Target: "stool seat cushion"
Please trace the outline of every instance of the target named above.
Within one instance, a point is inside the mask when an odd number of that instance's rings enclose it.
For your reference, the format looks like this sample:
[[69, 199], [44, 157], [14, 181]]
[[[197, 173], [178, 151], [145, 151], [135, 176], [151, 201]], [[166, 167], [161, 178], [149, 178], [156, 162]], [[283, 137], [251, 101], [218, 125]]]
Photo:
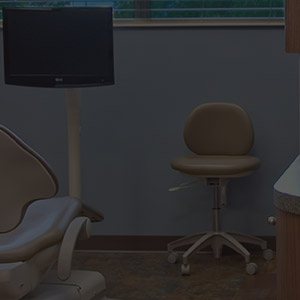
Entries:
[[171, 164], [172, 168], [185, 174], [209, 178], [239, 177], [246, 175], [259, 167], [260, 163], [259, 159], [255, 157], [246, 155], [237, 156], [229, 155], [191, 155], [184, 157], [180, 157], [172, 161]]
[[33, 257], [37, 253], [42, 250], [57, 244], [62, 241], [65, 232], [72, 220], [80, 214], [81, 206], [80, 200], [70, 197], [63, 197], [59, 198], [53, 198], [38, 200], [28, 206], [22, 222], [13, 230], [7, 233], [0, 233], [0, 263], [7, 263], [12, 262], [25, 261]]

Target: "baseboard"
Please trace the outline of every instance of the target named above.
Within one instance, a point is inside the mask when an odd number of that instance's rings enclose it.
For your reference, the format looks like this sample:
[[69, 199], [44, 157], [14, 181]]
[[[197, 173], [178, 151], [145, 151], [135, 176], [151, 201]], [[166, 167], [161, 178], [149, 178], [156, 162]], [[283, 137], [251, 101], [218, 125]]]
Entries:
[[[168, 243], [182, 237], [180, 236], [160, 236], [138, 235], [121, 235], [94, 235], [89, 240], [79, 241], [76, 246], [76, 250], [80, 250], [119, 251], [166, 251]], [[275, 250], [276, 248], [276, 236], [259, 236], [268, 242], [268, 248]], [[257, 249], [257, 247], [252, 245], [248, 245], [247, 249], [252, 250]], [[224, 248], [225, 252], [227, 251], [227, 247]]]

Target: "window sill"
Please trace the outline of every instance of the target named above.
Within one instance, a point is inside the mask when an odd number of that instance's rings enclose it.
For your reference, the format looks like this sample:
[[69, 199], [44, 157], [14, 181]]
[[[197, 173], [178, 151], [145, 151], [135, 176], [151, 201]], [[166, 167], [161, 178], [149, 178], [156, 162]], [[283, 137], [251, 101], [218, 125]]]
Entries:
[[146, 28], [151, 27], [155, 28], [166, 27], [285, 27], [285, 20], [250, 20], [252, 19], [247, 20], [243, 19], [244, 20], [240, 20], [235, 20], [114, 20], [114, 28]]
[[[183, 27], [181, 28], [194, 27], [285, 27], [285, 20], [272, 20], [274, 21], [266, 20], [114, 20], [113, 24], [115, 28], [157, 28], [172, 27], [176, 28]], [[4, 28], [3, 27], [2, 21], [0, 21], [0, 29]]]

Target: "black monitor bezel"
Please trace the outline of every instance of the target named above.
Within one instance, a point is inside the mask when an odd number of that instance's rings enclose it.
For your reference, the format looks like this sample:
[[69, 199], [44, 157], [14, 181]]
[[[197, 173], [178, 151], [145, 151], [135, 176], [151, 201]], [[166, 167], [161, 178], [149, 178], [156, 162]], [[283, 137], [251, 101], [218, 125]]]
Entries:
[[109, 26], [112, 33], [111, 47], [112, 75], [110, 78], [105, 78], [98, 76], [70, 76], [44, 75], [14, 75], [10, 74], [9, 69], [9, 64], [10, 56], [9, 52], [8, 43], [9, 35], [7, 25], [7, 12], [15, 10], [20, 11], [20, 10], [33, 11], [73, 10], [101, 9], [105, 9], [110, 10], [112, 15], [112, 7], [73, 7], [51, 8], [53, 7], [45, 8], [7, 8], [3, 7], [3, 38], [4, 60], [4, 74], [5, 83], [11, 85], [25, 86], [34, 87], [53, 87], [57, 88], [72, 87], [88, 87], [99, 86], [112, 85], [115, 83], [114, 76], [114, 66], [113, 43], [113, 24], [112, 17]]

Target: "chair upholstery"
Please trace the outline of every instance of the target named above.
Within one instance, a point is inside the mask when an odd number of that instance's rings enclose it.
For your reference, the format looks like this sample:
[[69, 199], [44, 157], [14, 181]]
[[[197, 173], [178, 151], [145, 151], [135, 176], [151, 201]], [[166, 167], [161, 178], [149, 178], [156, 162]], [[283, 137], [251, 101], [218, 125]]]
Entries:
[[259, 159], [246, 154], [251, 150], [254, 140], [254, 134], [251, 121], [247, 113], [240, 107], [234, 104], [226, 103], [208, 103], [199, 106], [191, 113], [186, 123], [184, 130], [184, 139], [187, 146], [194, 154], [183, 157], [179, 157], [171, 162], [172, 168], [181, 172], [191, 175], [209, 178], [227, 178], [245, 176], [259, 167], [260, 163]]
[[63, 238], [65, 232], [71, 221], [80, 214], [81, 204], [79, 200], [69, 197], [62, 197], [37, 201], [29, 205], [22, 221], [14, 230], [4, 234], [0, 234], [0, 263], [23, 261], [30, 259], [37, 253], [46, 248], [48, 248], [59, 243]]
[[0, 200], [0, 233], [8, 232], [18, 226], [24, 216], [27, 206], [32, 202], [36, 200], [54, 197], [57, 193], [58, 187], [57, 179], [45, 161], [27, 145], [4, 126], [0, 126], [0, 164], [1, 168], [0, 177], [0, 189], [1, 193]]
[[244, 176], [258, 168], [260, 164], [260, 160], [255, 157], [246, 155], [242, 156], [205, 155], [204, 155], [189, 155], [191, 156], [181, 157], [174, 160], [171, 163], [172, 168], [181, 172], [185, 173], [189, 175], [193, 175], [208, 178], [222, 178], [239, 177]]
[[199, 106], [191, 113], [186, 123], [184, 134], [185, 143], [192, 152], [199, 155], [244, 155], [249, 152], [253, 145], [254, 139], [254, 135], [251, 121], [247, 113], [240, 107], [234, 104], [228, 103], [208, 103]]

